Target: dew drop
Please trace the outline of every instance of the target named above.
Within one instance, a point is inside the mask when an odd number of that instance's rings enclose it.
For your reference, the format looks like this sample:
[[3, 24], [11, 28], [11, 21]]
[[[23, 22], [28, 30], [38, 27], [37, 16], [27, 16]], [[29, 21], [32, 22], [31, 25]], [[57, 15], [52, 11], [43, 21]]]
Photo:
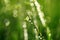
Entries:
[[42, 39], [42, 37], [39, 38]]
[[51, 33], [49, 33], [49, 36], [51, 36]]
[[28, 21], [31, 22], [31, 20]]
[[34, 4], [32, 3], [29, 5], [34, 6]]
[[33, 24], [32, 21], [31, 24]]
[[23, 28], [26, 28], [26, 22], [23, 23]]
[[10, 21], [7, 19], [4, 20], [5, 26], [9, 26], [10, 25]]
[[29, 17], [28, 16], [24, 19], [27, 21], [29, 21]]
[[40, 36], [37, 37], [40, 38]]
[[17, 17], [18, 10], [17, 12], [17, 10], [13, 10], [13, 17]]

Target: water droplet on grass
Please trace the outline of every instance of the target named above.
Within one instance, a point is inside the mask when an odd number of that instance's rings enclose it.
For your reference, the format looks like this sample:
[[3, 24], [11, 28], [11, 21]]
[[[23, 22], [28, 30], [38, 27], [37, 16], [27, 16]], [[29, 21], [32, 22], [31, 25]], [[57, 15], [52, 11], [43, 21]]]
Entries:
[[13, 17], [17, 17], [18, 10], [17, 12], [17, 10], [13, 10]]
[[33, 24], [33, 22], [30, 23]]
[[29, 17], [28, 16], [24, 19], [27, 21], [29, 21]]
[[5, 26], [9, 26], [10, 25], [10, 21], [7, 19], [4, 20]]

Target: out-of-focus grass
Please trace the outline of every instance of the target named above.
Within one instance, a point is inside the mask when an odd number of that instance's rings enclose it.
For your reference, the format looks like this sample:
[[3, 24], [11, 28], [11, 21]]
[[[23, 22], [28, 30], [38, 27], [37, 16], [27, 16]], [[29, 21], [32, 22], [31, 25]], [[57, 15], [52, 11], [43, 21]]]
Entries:
[[60, 6], [60, 1], [56, 0], [0, 0], [0, 40], [60, 40], [60, 8], [59, 10]]

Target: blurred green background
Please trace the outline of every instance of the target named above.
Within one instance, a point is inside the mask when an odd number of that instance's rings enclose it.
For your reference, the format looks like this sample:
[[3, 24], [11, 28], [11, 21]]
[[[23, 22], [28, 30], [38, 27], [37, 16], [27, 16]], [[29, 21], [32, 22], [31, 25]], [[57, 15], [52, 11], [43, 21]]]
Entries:
[[58, 0], [0, 0], [0, 40], [60, 40], [60, 1]]

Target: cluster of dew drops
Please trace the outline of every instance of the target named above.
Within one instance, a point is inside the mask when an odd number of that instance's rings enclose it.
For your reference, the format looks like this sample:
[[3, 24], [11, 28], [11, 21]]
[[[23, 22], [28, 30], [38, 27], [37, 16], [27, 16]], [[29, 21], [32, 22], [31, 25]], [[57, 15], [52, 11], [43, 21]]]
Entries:
[[[45, 36], [42, 36], [42, 33], [39, 33], [38, 32], [37, 38], [40, 40], [47, 40], [43, 37]], [[28, 15], [25, 19], [27, 21], [31, 24], [34, 25], [34, 23], [33, 24], [32, 17], [31, 19]], [[38, 29], [34, 26], [34, 30], [35, 28], [37, 32], [39, 31], [37, 31]], [[35, 33], [35, 30], [34, 31]]]

